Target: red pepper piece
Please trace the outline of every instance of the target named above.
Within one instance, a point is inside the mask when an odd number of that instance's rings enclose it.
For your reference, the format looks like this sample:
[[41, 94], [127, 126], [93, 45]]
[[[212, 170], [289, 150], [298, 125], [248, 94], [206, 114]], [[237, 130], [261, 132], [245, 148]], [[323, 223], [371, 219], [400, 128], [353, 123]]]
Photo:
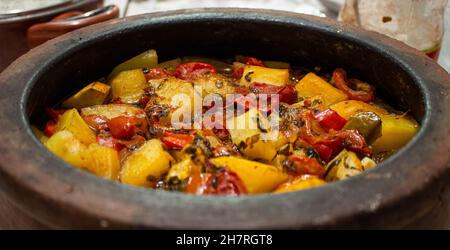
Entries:
[[244, 57], [243, 59], [243, 63], [248, 64], [246, 65], [258, 66], [265, 67], [265, 64], [260, 60], [256, 58], [252, 57]]
[[280, 102], [291, 104], [295, 103], [297, 99], [297, 94], [295, 89], [292, 85], [280, 86], [258, 83], [252, 83], [250, 86], [251, 93], [252, 92], [256, 94], [265, 94], [269, 95], [274, 94], [278, 94]]
[[117, 138], [118, 139], [129, 139], [135, 135], [136, 133], [136, 125], [137, 121], [135, 117], [125, 116], [118, 116], [107, 121], [108, 126], [113, 137]]
[[323, 111], [316, 114], [315, 117], [321, 126], [327, 131], [331, 130], [332, 129], [337, 131], [342, 129], [345, 125], [347, 121], [342, 117], [335, 111], [330, 109], [328, 109]]
[[242, 77], [244, 70], [245, 69], [241, 67], [241, 68], [235, 70], [230, 76], [232, 78], [236, 79], [240, 79]]
[[162, 138], [163, 143], [170, 149], [181, 149], [192, 142], [195, 136], [191, 134], [178, 134], [166, 131], [165, 131]]
[[195, 80], [195, 79], [204, 75], [211, 74], [217, 74], [217, 70], [211, 64], [198, 62], [188, 62], [190, 63], [186, 63], [178, 65], [173, 73], [173, 75], [177, 78], [185, 80]]
[[44, 127], [44, 131], [45, 135], [49, 137], [53, 135], [54, 133], [55, 135], [56, 130], [56, 126], [57, 126], [56, 122], [53, 120], [49, 120], [46, 124], [45, 129]]
[[366, 90], [355, 90], [349, 87], [348, 84], [347, 79], [347, 75], [346, 71], [340, 68], [337, 68], [333, 73], [332, 78], [334, 81], [336, 85], [336, 87], [343, 91], [350, 99], [365, 102], [369, 102], [374, 100], [375, 96], [374, 92], [372, 88], [370, 88]]
[[56, 109], [48, 107], [47, 109], [46, 107], [46, 112], [49, 117], [50, 117], [55, 121], [57, 121], [59, 118], [66, 110], [60, 109]]
[[170, 74], [164, 69], [160, 67], [157, 67], [148, 69], [145, 70], [145, 76], [146, 80], [154, 79], [158, 79], [163, 78], [170, 76]]
[[296, 174], [303, 175], [305, 174], [312, 175], [322, 176], [325, 172], [325, 170], [323, 166], [314, 158], [305, 157], [301, 157], [296, 155], [293, 155], [289, 156], [289, 161], [291, 161], [294, 165], [296, 169]]
[[245, 186], [242, 181], [237, 174], [228, 170], [225, 170], [218, 173], [201, 173], [195, 174], [190, 177], [187, 185], [185, 189], [185, 192], [199, 195], [203, 195], [207, 194], [212, 195], [239, 195], [247, 193]]

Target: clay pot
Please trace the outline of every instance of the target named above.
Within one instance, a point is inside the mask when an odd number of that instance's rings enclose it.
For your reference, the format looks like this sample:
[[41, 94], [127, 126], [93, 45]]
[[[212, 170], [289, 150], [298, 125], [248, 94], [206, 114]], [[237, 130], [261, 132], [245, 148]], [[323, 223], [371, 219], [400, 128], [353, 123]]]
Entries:
[[[16, 206], [49, 227], [70, 228], [124, 227], [145, 228], [271, 229], [338, 228], [448, 228], [450, 161], [450, 77], [439, 65], [416, 50], [382, 35], [337, 23], [327, 19], [279, 11], [239, 9], [201, 9], [149, 14], [111, 21], [91, 26], [66, 34], [40, 46], [18, 59], [0, 75], [0, 142], [0, 184], [3, 191]], [[204, 55], [228, 58], [236, 54], [252, 55], [264, 59], [281, 60], [304, 66], [320, 66], [325, 69], [339, 67], [347, 69], [351, 74], [374, 84], [381, 96], [396, 108], [409, 111], [421, 124], [421, 130], [412, 141], [392, 157], [374, 169], [347, 180], [304, 191], [282, 194], [267, 194], [239, 197], [198, 197], [181, 193], [157, 191], [129, 186], [101, 179], [69, 165], [46, 149], [31, 132], [30, 124], [42, 122], [45, 107], [53, 104], [88, 82], [107, 75], [116, 64], [150, 48], [155, 48], [163, 60], [185, 55]]]

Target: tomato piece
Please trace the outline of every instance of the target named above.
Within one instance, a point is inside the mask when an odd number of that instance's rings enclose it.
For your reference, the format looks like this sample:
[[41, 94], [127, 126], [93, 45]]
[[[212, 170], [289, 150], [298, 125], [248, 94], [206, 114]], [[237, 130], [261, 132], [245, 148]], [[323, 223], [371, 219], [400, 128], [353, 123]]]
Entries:
[[330, 109], [328, 109], [323, 111], [316, 114], [315, 117], [321, 126], [327, 131], [331, 130], [332, 129], [337, 131], [342, 129], [345, 125], [347, 121], [342, 117], [335, 111]]
[[297, 94], [295, 89], [292, 85], [280, 86], [276, 86], [267, 84], [257, 83], [252, 83], [250, 86], [251, 93], [252, 92], [256, 94], [265, 94], [269, 95], [274, 94], [278, 94], [279, 96], [279, 101], [282, 102], [286, 103], [291, 104], [295, 103], [297, 99]]
[[46, 124], [45, 129], [44, 127], [44, 131], [45, 135], [49, 137], [53, 135], [56, 131], [56, 127], [57, 125], [55, 121], [53, 120], [49, 120]]
[[107, 121], [108, 126], [113, 137], [117, 138], [118, 139], [129, 139], [135, 135], [137, 130], [136, 128], [137, 120], [135, 117], [127, 116], [118, 116]]
[[164, 69], [160, 67], [154, 67], [156, 68], [144, 69], [144, 73], [146, 80], [154, 79], [158, 79], [163, 78], [170, 76], [169, 72], [168, 72]]
[[199, 195], [203, 195], [207, 194], [212, 195], [239, 195], [247, 193], [246, 189], [242, 181], [236, 173], [227, 170], [223, 170], [218, 173], [203, 173], [193, 174], [189, 179], [186, 187], [185, 192]]
[[204, 75], [213, 74], [217, 74], [217, 70], [211, 64], [198, 62], [191, 62], [187, 63], [181, 64], [177, 66], [173, 73], [173, 75], [177, 78], [185, 80], [195, 80], [195, 79]]
[[170, 149], [181, 149], [193, 142], [195, 136], [192, 134], [178, 134], [166, 131], [165, 131], [162, 138], [163, 143]]
[[325, 168], [316, 160], [318, 159], [307, 157], [301, 157], [296, 155], [292, 155], [287, 159], [294, 165], [296, 170], [296, 174], [303, 175], [305, 174], [312, 175], [322, 176], [325, 172]]

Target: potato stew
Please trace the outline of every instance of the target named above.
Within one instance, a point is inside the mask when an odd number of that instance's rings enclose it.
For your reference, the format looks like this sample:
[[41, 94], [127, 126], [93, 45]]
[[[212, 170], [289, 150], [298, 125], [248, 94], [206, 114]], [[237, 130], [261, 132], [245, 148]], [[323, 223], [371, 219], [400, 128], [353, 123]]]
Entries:
[[232, 61], [201, 57], [184, 57], [158, 63], [156, 51], [149, 50], [115, 67], [107, 78], [92, 82], [57, 105], [47, 108], [47, 124], [33, 126], [34, 133], [49, 150], [70, 164], [104, 178], [135, 186], [203, 195], [234, 195], [289, 192], [311, 188], [352, 177], [374, 167], [408, 142], [418, 132], [419, 124], [406, 113], [394, 110], [376, 97], [374, 87], [368, 83], [351, 77], [343, 68], [322, 74], [320, 68], [309, 70], [276, 61], [262, 61], [254, 57], [237, 56]]

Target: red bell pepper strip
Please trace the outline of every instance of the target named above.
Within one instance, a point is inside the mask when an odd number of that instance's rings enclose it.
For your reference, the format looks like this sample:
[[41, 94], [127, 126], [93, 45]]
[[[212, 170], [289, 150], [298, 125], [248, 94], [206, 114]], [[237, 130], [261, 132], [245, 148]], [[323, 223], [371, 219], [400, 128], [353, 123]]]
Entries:
[[242, 67], [237, 69], [229, 76], [232, 78], [236, 79], [240, 79], [242, 76], [244, 71], [244, 67], [243, 69]]
[[347, 121], [342, 117], [335, 111], [330, 109], [328, 109], [323, 111], [316, 114], [315, 117], [321, 126], [327, 131], [331, 130], [332, 129], [337, 131], [342, 129], [345, 125]]
[[195, 80], [195, 79], [204, 75], [211, 74], [217, 74], [217, 72], [216, 68], [212, 65], [207, 63], [195, 62], [191, 62], [187, 63], [181, 64], [177, 66], [173, 73], [173, 75], [177, 78], [185, 80]]
[[190, 144], [191, 144], [194, 139], [195, 136], [192, 134], [179, 134], [166, 131], [165, 131], [162, 138], [163, 143], [170, 149], [181, 149]]
[[366, 102], [369, 102], [374, 100], [375, 96], [373, 89], [369, 86], [368, 89], [362, 90], [355, 90], [351, 88], [348, 86], [347, 75], [346, 71], [340, 68], [337, 68], [333, 73], [332, 78], [336, 85], [336, 87], [343, 91], [350, 99], [355, 100]]
[[252, 57], [243, 57], [243, 63], [248, 64], [246, 65], [258, 66], [265, 67], [265, 64], [260, 60], [256, 58]]
[[296, 170], [296, 174], [301, 175], [306, 175], [304, 174], [322, 176], [325, 172], [325, 170], [323, 166], [316, 160], [318, 159], [307, 157], [301, 157], [296, 155], [292, 155], [288, 157], [288, 161], [292, 163]]
[[258, 83], [252, 83], [249, 88], [250, 88], [251, 92], [255, 93], [256, 94], [265, 94], [269, 95], [274, 94], [278, 94], [280, 102], [291, 104], [295, 103], [297, 99], [297, 94], [295, 89], [292, 85], [280, 86]]

